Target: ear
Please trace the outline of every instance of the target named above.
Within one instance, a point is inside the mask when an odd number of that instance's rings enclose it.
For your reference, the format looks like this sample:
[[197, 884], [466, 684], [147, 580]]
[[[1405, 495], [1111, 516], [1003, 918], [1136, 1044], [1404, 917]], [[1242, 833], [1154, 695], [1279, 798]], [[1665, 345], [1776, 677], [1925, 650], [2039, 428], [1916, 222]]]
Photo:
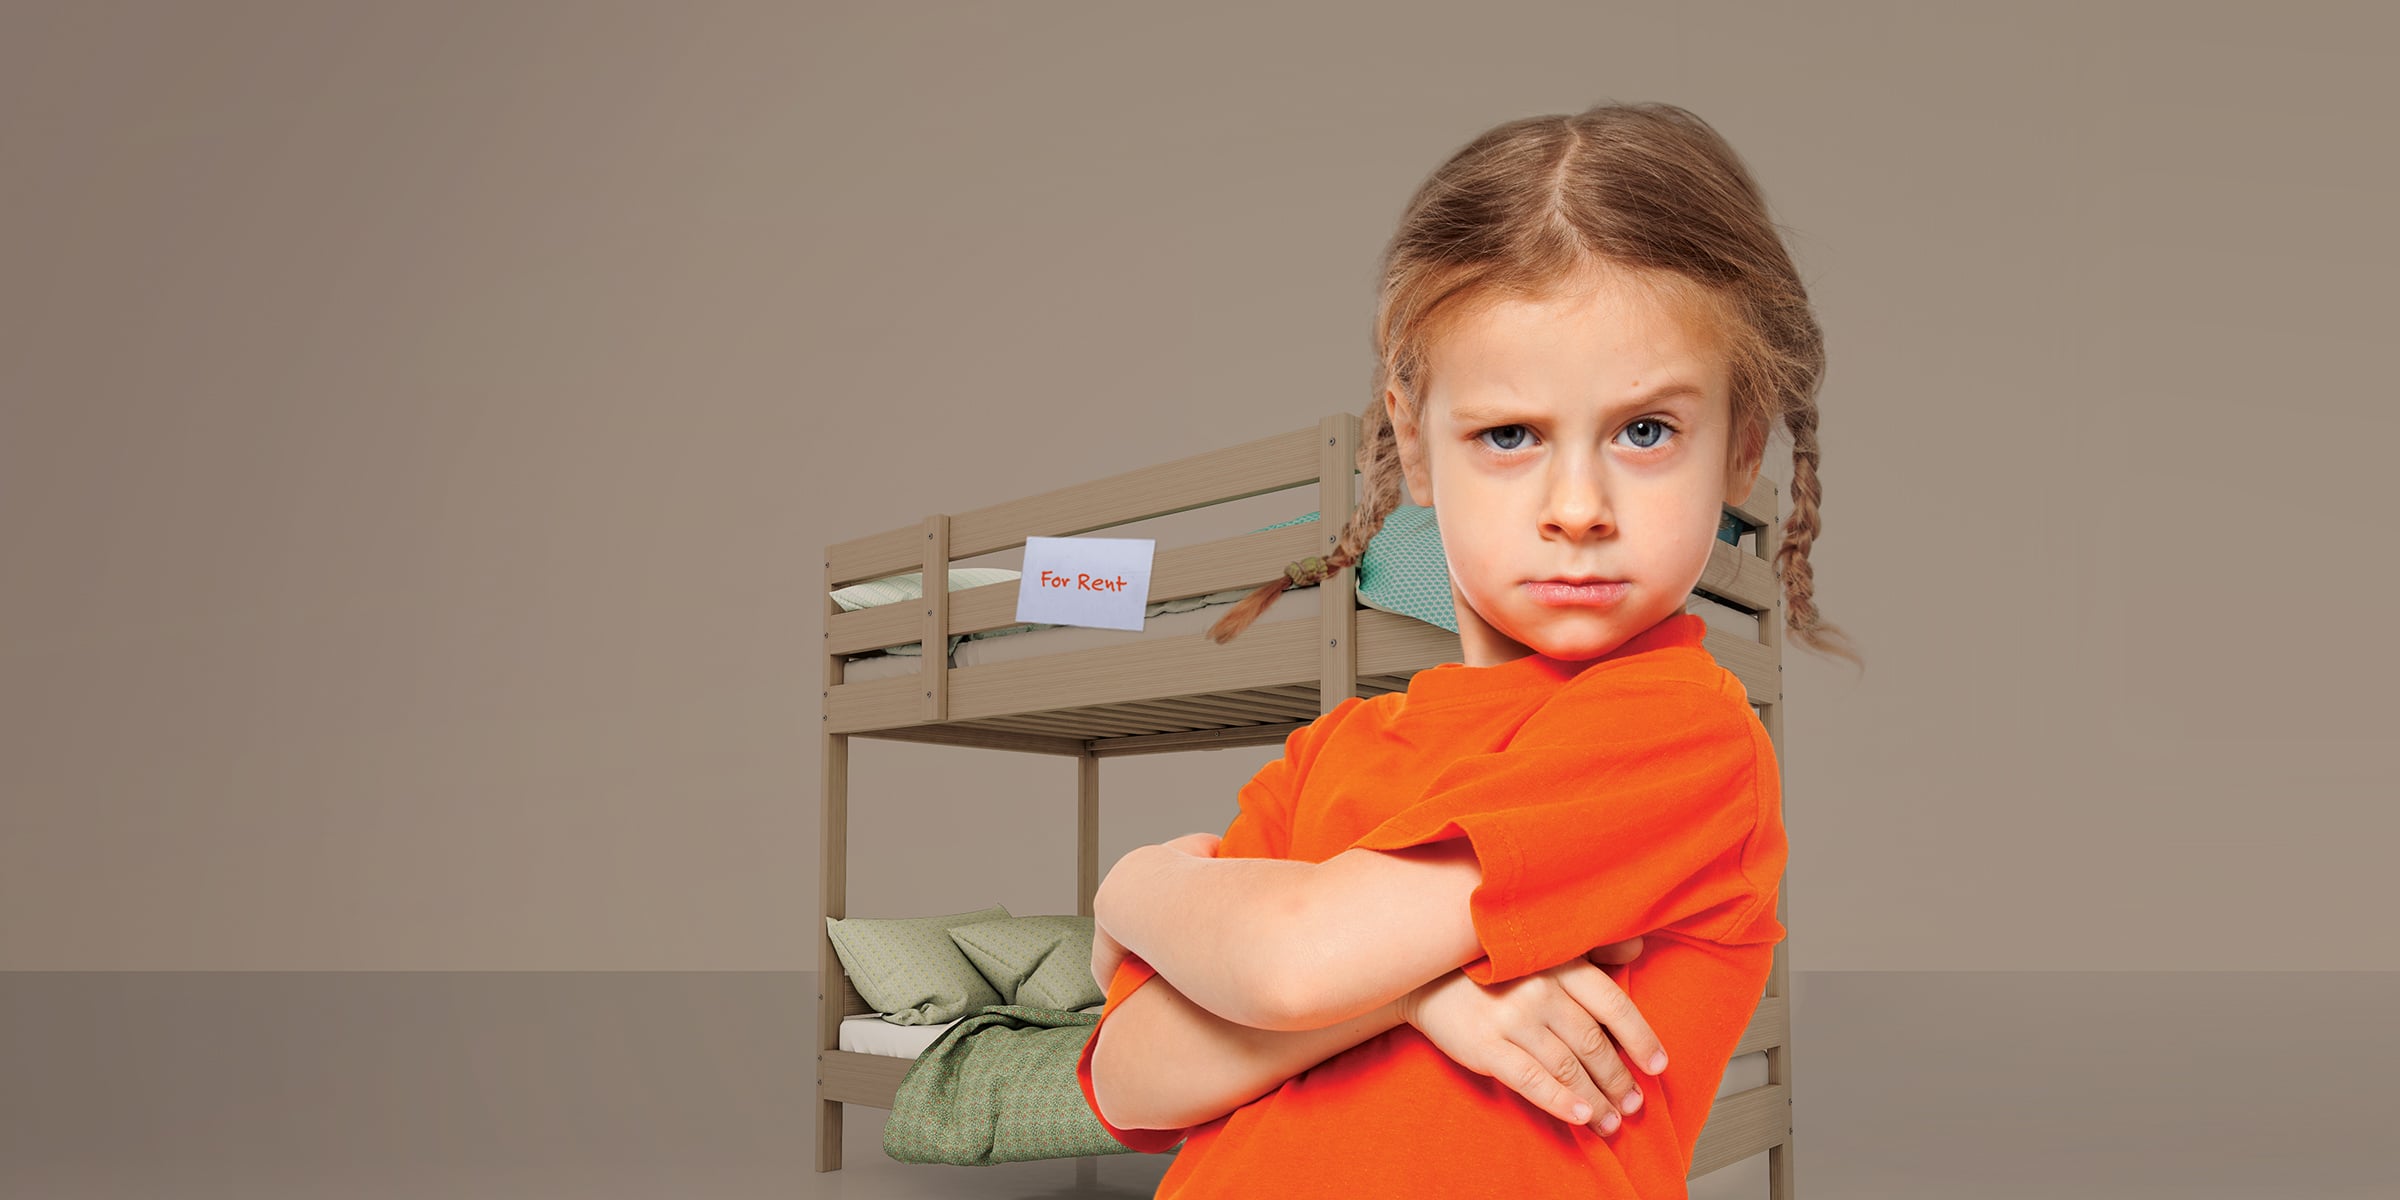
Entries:
[[1396, 390], [1387, 388], [1384, 398], [1387, 415], [1393, 427], [1410, 502], [1419, 507], [1432, 507], [1432, 488], [1429, 465], [1426, 461], [1419, 427], [1409, 415]]
[[1767, 432], [1763, 426], [1757, 426], [1742, 435], [1740, 449], [1728, 466], [1725, 503], [1730, 505], [1743, 503], [1753, 489], [1762, 465]]

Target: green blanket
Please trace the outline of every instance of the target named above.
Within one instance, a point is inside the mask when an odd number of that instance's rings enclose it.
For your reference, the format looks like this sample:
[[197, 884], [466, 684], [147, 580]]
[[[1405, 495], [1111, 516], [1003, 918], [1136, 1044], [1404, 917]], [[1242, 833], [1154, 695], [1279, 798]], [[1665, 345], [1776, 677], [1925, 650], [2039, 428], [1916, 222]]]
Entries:
[[975, 1165], [1135, 1152], [1106, 1133], [1084, 1099], [1074, 1068], [1100, 1014], [1015, 1005], [983, 1006], [959, 1020], [916, 1059], [901, 1083], [885, 1128], [884, 1149], [890, 1158], [903, 1162]]

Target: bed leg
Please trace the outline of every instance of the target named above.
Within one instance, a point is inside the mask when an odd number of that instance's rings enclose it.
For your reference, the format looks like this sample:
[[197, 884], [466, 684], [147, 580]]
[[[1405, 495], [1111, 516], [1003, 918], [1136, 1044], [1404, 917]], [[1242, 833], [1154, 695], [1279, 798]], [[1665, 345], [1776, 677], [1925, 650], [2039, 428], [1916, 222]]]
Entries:
[[817, 1172], [837, 1171], [842, 1168], [843, 1135], [844, 1131], [843, 1102], [822, 1099], [819, 1103], [819, 1118], [817, 1124]]

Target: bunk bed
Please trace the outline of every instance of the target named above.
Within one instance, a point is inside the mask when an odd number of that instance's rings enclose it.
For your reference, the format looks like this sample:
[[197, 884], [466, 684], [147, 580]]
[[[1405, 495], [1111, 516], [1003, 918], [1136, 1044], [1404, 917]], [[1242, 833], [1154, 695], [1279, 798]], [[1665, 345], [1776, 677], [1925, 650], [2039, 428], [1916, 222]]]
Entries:
[[[1338, 412], [1310, 427], [827, 546], [825, 555], [821, 898], [829, 929], [820, 937], [817, 1042], [817, 1170], [841, 1169], [844, 1104], [892, 1109], [920, 1056], [958, 1025], [1031, 1009], [988, 1009], [946, 1024], [892, 1024], [867, 1001], [846, 971], [830, 930], [847, 915], [848, 740], [865, 737], [1067, 756], [1077, 761], [1078, 915], [1089, 919], [1102, 872], [1098, 848], [1100, 761], [1109, 756], [1276, 744], [1346, 698], [1406, 689], [1415, 671], [1462, 658], [1459, 635], [1441, 625], [1360, 603], [1357, 568], [1285, 594], [1229, 645], [1205, 637], [1223, 607], [1299, 558], [1327, 552], [1352, 513], [1360, 417]], [[1148, 600], [1208, 604], [1148, 619], [1141, 631], [1016, 625], [1014, 580], [966, 588], [923, 587], [917, 601], [847, 610], [832, 598], [835, 590], [909, 571], [956, 586], [952, 562], [1020, 548], [1029, 537], [1072, 536], [1314, 484], [1319, 517], [1155, 553]], [[1781, 531], [1778, 487], [1763, 474], [1744, 504], [1727, 506], [1728, 525], [1687, 608], [1707, 621], [1706, 649], [1741, 682], [1782, 759], [1782, 603], [1771, 561]], [[1787, 942], [1776, 947], [1770, 979], [1728, 1066], [1690, 1168], [1695, 1178], [1765, 1151], [1771, 1200], [1793, 1200]], [[1102, 1006], [1096, 1002], [1043, 1024], [1091, 1024]], [[1076, 1156], [1087, 1184], [1094, 1159]]]

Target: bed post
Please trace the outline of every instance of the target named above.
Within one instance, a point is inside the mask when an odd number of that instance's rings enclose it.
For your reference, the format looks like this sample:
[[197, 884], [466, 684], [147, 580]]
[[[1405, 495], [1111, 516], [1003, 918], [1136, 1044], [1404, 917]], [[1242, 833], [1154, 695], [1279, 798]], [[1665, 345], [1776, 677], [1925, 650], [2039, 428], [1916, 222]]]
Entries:
[[1100, 881], [1098, 846], [1099, 816], [1099, 774], [1100, 758], [1087, 746], [1076, 758], [1078, 780], [1078, 914], [1087, 918], [1095, 915], [1094, 901]]
[[950, 527], [948, 514], [935, 514], [924, 520], [925, 543], [921, 582], [924, 616], [920, 647], [920, 672], [923, 676], [922, 720], [930, 725], [947, 721], [948, 637], [951, 623], [947, 581], [950, 552]]
[[[846, 977], [827, 929], [821, 926], [814, 932], [820, 943], [817, 992], [816, 1119], [817, 1172], [841, 1170], [845, 1106], [839, 1101], [824, 1099], [823, 1055], [839, 1049], [840, 1023], [844, 1015], [843, 988], [833, 981]], [[826, 919], [846, 918], [847, 734], [822, 733], [821, 852], [821, 910]], [[821, 711], [832, 686], [842, 683], [842, 656], [829, 651], [824, 662], [825, 691], [821, 692]], [[841, 608], [831, 597], [834, 583], [829, 556], [825, 562], [825, 636], [829, 648], [831, 618]], [[821, 713], [821, 723], [830, 717]]]
[[[1793, 1151], [1795, 1139], [1791, 1116], [1792, 1072], [1791, 1045], [1795, 1024], [1787, 972], [1789, 940], [1787, 867], [1784, 880], [1779, 881], [1777, 918], [1787, 933], [1775, 948], [1765, 995], [1785, 999], [1785, 1030], [1781, 1044], [1766, 1048], [1768, 1084], [1780, 1085], [1787, 1100], [1784, 1137], [1768, 1149], [1769, 1200], [1796, 1200], [1796, 1181]], [[1776, 694], [1762, 712], [1762, 721], [1774, 747], [1787, 798], [1789, 775], [1783, 744], [1784, 677], [1783, 654], [1786, 605], [1780, 579], [1773, 582], [1774, 606], [1762, 616], [1760, 638], [1776, 665]], [[1771, 478], [1760, 476], [1756, 486], [1768, 489], [1763, 508], [1771, 523], [1756, 531], [1754, 551], [1771, 565], [1782, 539], [1783, 521], [1779, 489]]]
[[[1321, 582], [1320, 685], [1320, 713], [1330, 712], [1357, 693], [1356, 614], [1356, 568], [1352, 565]], [[1321, 419], [1319, 526], [1323, 533], [1318, 553], [1330, 555], [1354, 512], [1353, 481], [1356, 472], [1361, 420], [1356, 413], [1340, 412]]]

